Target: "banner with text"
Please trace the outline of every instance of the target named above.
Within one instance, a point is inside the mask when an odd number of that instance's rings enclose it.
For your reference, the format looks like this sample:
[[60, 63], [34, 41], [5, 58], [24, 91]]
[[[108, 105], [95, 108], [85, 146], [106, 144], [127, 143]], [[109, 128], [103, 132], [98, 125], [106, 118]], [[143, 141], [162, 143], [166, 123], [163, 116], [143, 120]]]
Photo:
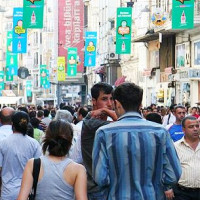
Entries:
[[41, 65], [40, 68], [40, 83], [41, 87], [45, 87], [45, 85], [46, 85], [48, 81], [47, 74], [47, 66], [45, 65]]
[[77, 72], [77, 48], [68, 48], [67, 63], [67, 76], [76, 76]]
[[122, 8], [117, 8], [117, 20], [116, 37], [116, 54], [130, 54], [131, 52], [131, 36], [132, 18], [132, 8], [130, 7], [124, 7]]
[[194, 28], [194, 0], [173, 0], [172, 11], [172, 29], [190, 29]]
[[23, 27], [26, 28], [43, 28], [43, 24], [44, 6], [44, 0], [24, 0], [23, 5]]
[[96, 64], [96, 53], [97, 37], [97, 32], [86, 32], [85, 37], [86, 38], [85, 41], [85, 53], [84, 66], [88, 67], [95, 66]]
[[13, 13], [13, 47], [13, 53], [26, 53], [27, 49], [27, 31], [23, 26], [23, 8], [14, 8]]
[[66, 77], [66, 69], [65, 65], [66, 65], [65, 57], [58, 57], [57, 60], [57, 77], [58, 81], [65, 81]]
[[8, 74], [11, 75], [17, 75], [18, 65], [18, 54], [16, 53], [12, 53], [12, 42], [13, 44], [12, 37], [12, 31], [8, 31], [7, 34], [7, 43], [6, 58], [6, 65], [8, 68]]
[[67, 53], [68, 55], [67, 49], [71, 47], [75, 47], [79, 50], [78, 51], [77, 53], [79, 57], [78, 61], [77, 70], [78, 72], [82, 72], [84, 71], [84, 67], [83, 63], [84, 59], [84, 38], [83, 40], [84, 32], [84, 1], [82, 0], [59, 0], [58, 3], [58, 41], [59, 45], [58, 52], [58, 56], [63, 56], [67, 59]]

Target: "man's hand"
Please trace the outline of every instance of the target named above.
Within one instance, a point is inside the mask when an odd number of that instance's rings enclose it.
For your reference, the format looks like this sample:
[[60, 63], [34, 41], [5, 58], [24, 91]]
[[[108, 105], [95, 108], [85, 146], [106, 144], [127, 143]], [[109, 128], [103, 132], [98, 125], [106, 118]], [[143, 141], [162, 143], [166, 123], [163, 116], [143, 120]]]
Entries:
[[115, 112], [115, 111], [107, 109], [108, 108], [102, 108], [100, 109], [91, 111], [91, 117], [97, 118], [100, 119], [105, 120], [105, 117], [109, 116], [110, 117], [114, 120], [112, 121], [116, 121], [117, 120], [117, 116]]
[[169, 189], [171, 190], [165, 191], [165, 195], [168, 200], [172, 200], [175, 196], [174, 195], [173, 189]]

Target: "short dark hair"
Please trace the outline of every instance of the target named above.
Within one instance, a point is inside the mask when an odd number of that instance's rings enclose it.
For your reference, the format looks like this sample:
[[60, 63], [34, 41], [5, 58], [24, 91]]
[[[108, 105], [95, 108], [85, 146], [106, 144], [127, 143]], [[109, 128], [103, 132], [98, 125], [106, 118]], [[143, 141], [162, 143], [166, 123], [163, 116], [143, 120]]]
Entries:
[[26, 112], [22, 111], [19, 111], [15, 113], [12, 117], [12, 121], [14, 129], [19, 132], [23, 134], [24, 135], [28, 134], [27, 133], [28, 128], [28, 124], [30, 120], [28, 114]]
[[40, 120], [35, 117], [34, 117], [30, 119], [30, 122], [33, 127], [34, 128], [38, 128], [40, 123]]
[[183, 128], [184, 127], [185, 129], [185, 124], [187, 120], [197, 120], [197, 118], [193, 116], [186, 116], [182, 121], [181, 123]]
[[9, 115], [4, 115], [2, 111], [1, 110], [0, 115], [1, 122], [4, 126], [4, 124], [11, 124], [12, 122], [12, 116], [14, 113], [13, 111], [13, 114]]
[[111, 94], [113, 90], [113, 88], [110, 84], [103, 82], [102, 82], [95, 84], [91, 89], [91, 94], [92, 98], [96, 99], [97, 100], [99, 96], [100, 92], [104, 92], [106, 94]]
[[142, 101], [143, 93], [143, 89], [133, 83], [129, 83], [127, 82], [120, 85], [114, 90], [113, 95], [113, 99], [119, 101], [126, 112], [131, 111], [136, 111], [138, 112]]
[[174, 107], [174, 111], [175, 113], [177, 109], [182, 108], [180, 109], [185, 109], [185, 107], [181, 105], [178, 105]]
[[73, 133], [73, 129], [69, 122], [63, 121], [65, 120], [55, 120], [51, 121], [48, 127], [43, 141], [43, 146], [42, 148], [44, 155], [48, 149], [49, 155], [57, 156], [59, 157], [64, 156], [68, 153], [72, 143]]
[[43, 112], [44, 110], [44, 117], [48, 117], [50, 112], [48, 109], [44, 109]]
[[88, 113], [88, 108], [86, 107], [80, 107], [78, 111], [78, 113], [82, 115], [83, 117], [84, 119]]
[[37, 117], [43, 117], [44, 115], [44, 111], [42, 110], [38, 110], [37, 115]]
[[146, 120], [154, 122], [161, 124], [162, 124], [162, 120], [160, 115], [157, 113], [150, 113], [146, 116]]

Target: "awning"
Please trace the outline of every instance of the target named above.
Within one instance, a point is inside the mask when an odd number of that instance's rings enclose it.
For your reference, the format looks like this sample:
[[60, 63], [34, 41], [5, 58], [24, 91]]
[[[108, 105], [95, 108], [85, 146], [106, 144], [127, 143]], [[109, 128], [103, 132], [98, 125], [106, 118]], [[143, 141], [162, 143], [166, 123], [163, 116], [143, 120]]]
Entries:
[[0, 97], [0, 104], [6, 104], [4, 105], [15, 104], [21, 104], [23, 99], [23, 97]]
[[[162, 33], [162, 37], [164, 38], [175, 35], [178, 31], [176, 30], [175, 30], [169, 29], [171, 30], [164, 30], [157, 32], [152, 33], [154, 34], [148, 34], [141, 36], [139, 36], [133, 39], [133, 42], [147, 42], [155, 40], [158, 40], [159, 38], [159, 33]], [[180, 29], [179, 31], [180, 32]]]
[[116, 87], [125, 82], [126, 76], [123, 76], [121, 77], [116, 80], [114, 85], [116, 86]]

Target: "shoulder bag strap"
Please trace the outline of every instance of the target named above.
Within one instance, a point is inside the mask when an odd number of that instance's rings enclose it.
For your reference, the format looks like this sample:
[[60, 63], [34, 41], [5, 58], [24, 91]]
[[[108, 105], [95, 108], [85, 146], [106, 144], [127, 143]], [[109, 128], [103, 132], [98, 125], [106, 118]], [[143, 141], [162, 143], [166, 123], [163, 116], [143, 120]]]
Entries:
[[33, 171], [32, 176], [33, 174], [33, 183], [34, 197], [36, 196], [36, 192], [38, 180], [40, 169], [41, 163], [41, 159], [39, 158], [35, 159], [34, 160]]

